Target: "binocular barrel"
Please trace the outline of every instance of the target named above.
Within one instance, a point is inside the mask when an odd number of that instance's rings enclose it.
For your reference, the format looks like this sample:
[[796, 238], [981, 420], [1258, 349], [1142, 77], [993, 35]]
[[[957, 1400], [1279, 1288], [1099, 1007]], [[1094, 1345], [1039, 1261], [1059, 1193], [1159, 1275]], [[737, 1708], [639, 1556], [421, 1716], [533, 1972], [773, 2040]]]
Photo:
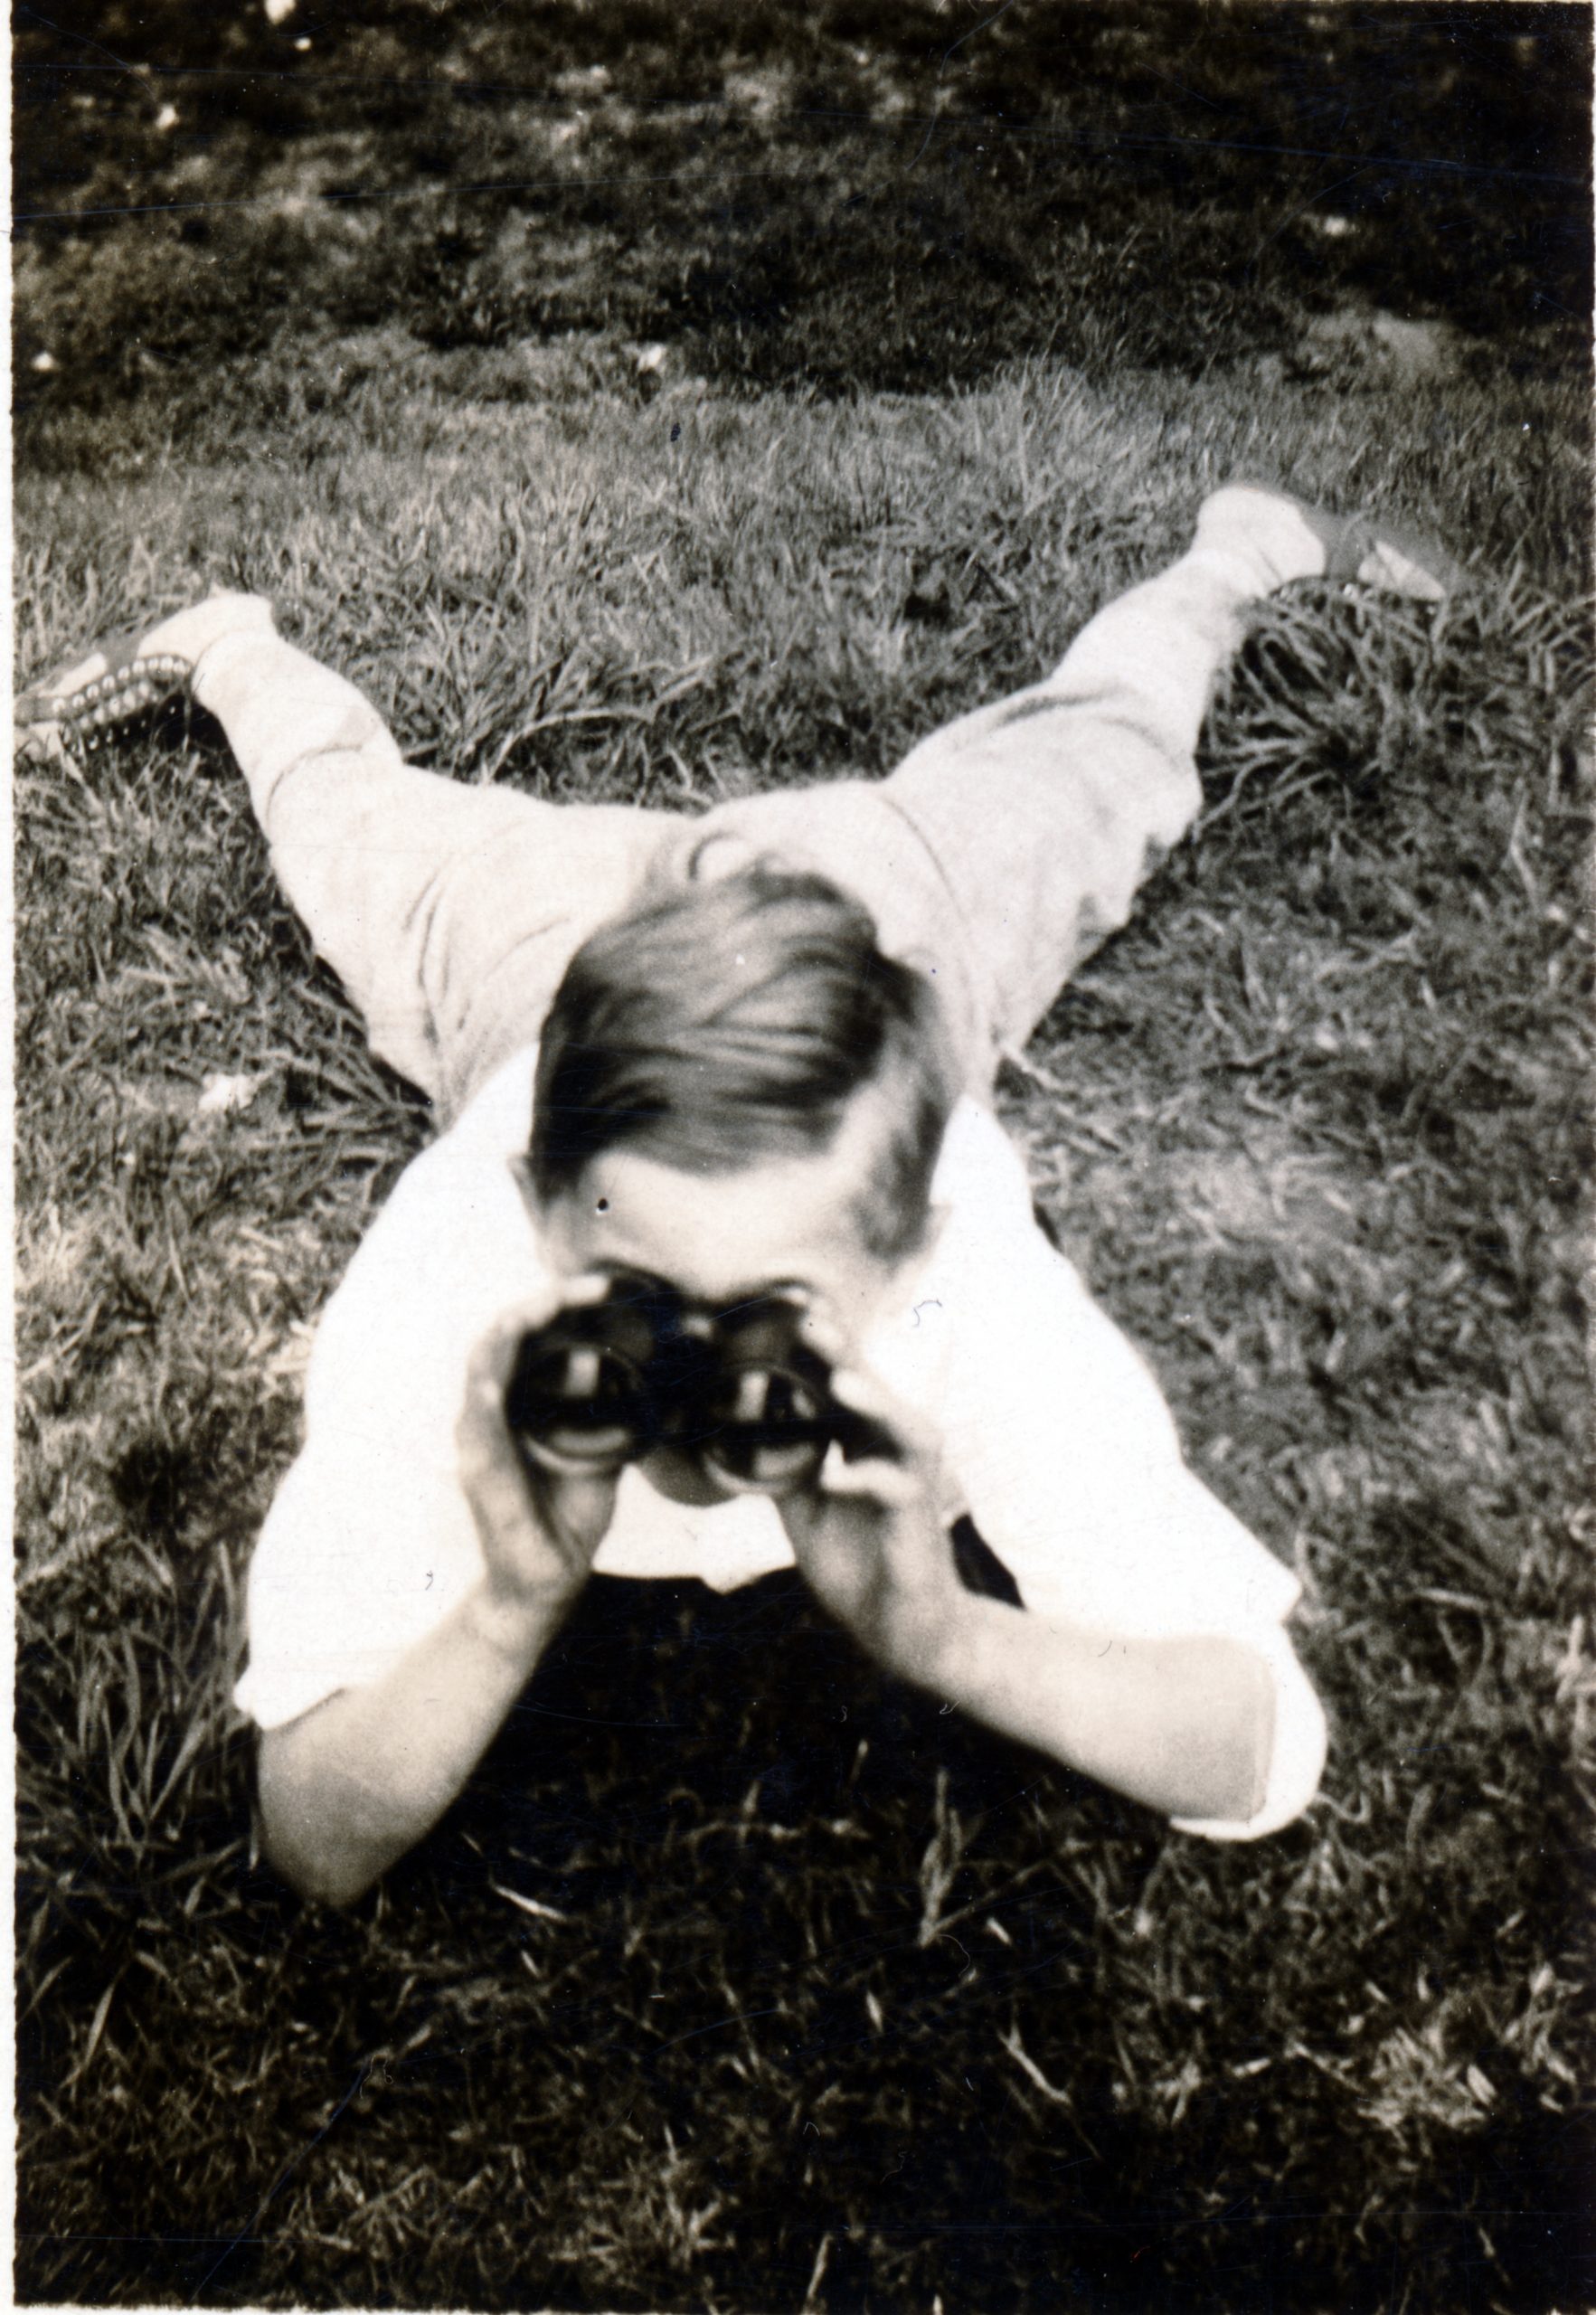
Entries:
[[671, 1290], [655, 1281], [619, 1281], [602, 1302], [565, 1311], [522, 1342], [505, 1395], [505, 1418], [523, 1452], [543, 1470], [607, 1477], [663, 1445], [692, 1453], [713, 1479], [732, 1491], [781, 1495], [810, 1480], [849, 1420], [830, 1398], [828, 1369], [800, 1339], [801, 1305], [779, 1297], [713, 1317], [690, 1312]]

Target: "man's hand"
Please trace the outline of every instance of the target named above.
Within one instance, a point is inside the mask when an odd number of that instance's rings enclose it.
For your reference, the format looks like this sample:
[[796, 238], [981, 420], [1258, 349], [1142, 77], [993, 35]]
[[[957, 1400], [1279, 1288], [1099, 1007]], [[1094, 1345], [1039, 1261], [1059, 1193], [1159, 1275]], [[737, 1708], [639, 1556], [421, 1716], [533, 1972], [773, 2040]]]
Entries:
[[838, 1403], [863, 1417], [882, 1440], [882, 1450], [850, 1461], [835, 1443], [812, 1485], [780, 1501], [779, 1507], [797, 1562], [818, 1599], [883, 1662], [902, 1676], [931, 1685], [940, 1651], [964, 1600], [940, 1513], [938, 1443], [923, 1425], [871, 1376], [836, 1362], [840, 1346], [812, 1318], [805, 1328], [819, 1354], [831, 1360], [830, 1392]]
[[524, 1333], [549, 1324], [561, 1309], [601, 1297], [606, 1282], [586, 1277], [507, 1311], [476, 1346], [456, 1433], [459, 1479], [478, 1529], [486, 1573], [397, 1665], [370, 1685], [340, 1689], [290, 1723], [267, 1731], [260, 1743], [259, 1789], [268, 1850], [279, 1869], [302, 1892], [336, 1904], [349, 1904], [430, 1828], [461, 1790], [528, 1680], [584, 1582], [612, 1515], [616, 1479], [565, 1479], [527, 1470], [505, 1420], [505, 1391]]
[[571, 1597], [583, 1583], [612, 1517], [619, 1475], [572, 1476], [532, 1469], [517, 1449], [505, 1420], [504, 1400], [523, 1337], [551, 1324], [561, 1311], [602, 1300], [609, 1282], [589, 1273], [562, 1288], [549, 1290], [504, 1314], [477, 1344], [467, 1370], [465, 1400], [456, 1433], [460, 1482], [474, 1516], [486, 1566], [488, 1596], [496, 1604], [514, 1609]]
[[832, 1394], [883, 1436], [883, 1450], [848, 1461], [834, 1445], [816, 1483], [779, 1504], [796, 1559], [818, 1598], [889, 1670], [944, 1697], [996, 1733], [1019, 1740], [1170, 1816], [1245, 1826], [1264, 1800], [1273, 1741], [1275, 1685], [1263, 1656], [1244, 1641], [1219, 1636], [1144, 1638], [1039, 1616], [963, 1589], [942, 1523], [936, 1443], [916, 1419], [872, 1378], [846, 1366], [845, 1346], [813, 1318], [805, 1329], [832, 1367]]

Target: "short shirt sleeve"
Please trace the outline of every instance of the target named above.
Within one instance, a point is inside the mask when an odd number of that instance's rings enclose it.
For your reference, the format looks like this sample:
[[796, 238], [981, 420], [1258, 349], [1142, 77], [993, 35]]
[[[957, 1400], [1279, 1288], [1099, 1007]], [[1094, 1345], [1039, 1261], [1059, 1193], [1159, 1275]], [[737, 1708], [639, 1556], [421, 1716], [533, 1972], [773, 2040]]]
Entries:
[[909, 1310], [868, 1346], [884, 1378], [934, 1413], [965, 1510], [1015, 1576], [1028, 1607], [1147, 1636], [1227, 1631], [1284, 1620], [1299, 1597], [1298, 1581], [1189, 1470], [1166, 1402], [1146, 1361], [1089, 1293], [1072, 1264], [1047, 1243], [1035, 1224], [1022, 1161], [996, 1120], [968, 1103], [957, 1115], [937, 1177], [940, 1232]]
[[[248, 1598], [250, 1659], [235, 1700], [264, 1729], [285, 1724], [341, 1687], [375, 1680], [429, 1632], [480, 1577], [483, 1564], [469, 1507], [458, 1484], [454, 1439], [470, 1352], [501, 1309], [534, 1290], [542, 1273], [538, 1246], [507, 1159], [515, 1131], [495, 1133], [490, 1114], [467, 1117], [412, 1162], [367, 1234], [321, 1318], [307, 1378], [305, 1444], [266, 1518], [250, 1565]], [[528, 1107], [530, 1078], [509, 1089]]]

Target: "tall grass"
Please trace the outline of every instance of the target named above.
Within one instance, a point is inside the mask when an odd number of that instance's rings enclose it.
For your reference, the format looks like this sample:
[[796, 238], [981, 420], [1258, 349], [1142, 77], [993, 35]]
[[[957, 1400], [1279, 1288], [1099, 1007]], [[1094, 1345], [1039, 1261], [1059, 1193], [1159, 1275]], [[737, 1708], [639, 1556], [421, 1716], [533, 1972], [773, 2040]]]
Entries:
[[[18, 2298], [119, 2302], [812, 2309], [1567, 2309], [1589, 2299], [1591, 1643], [1588, 1394], [1582, 1364], [1590, 1003], [1587, 464], [1589, 24], [1571, 10], [764, 5], [449, 11], [416, 0], [338, 15], [118, 5], [18, 19], [16, 647], [21, 676], [221, 581], [273, 594], [287, 631], [367, 685], [416, 760], [454, 777], [691, 809], [750, 788], [886, 768], [935, 722], [1035, 674], [1097, 605], [1178, 547], [1201, 491], [1238, 468], [1432, 522], [1477, 574], [1443, 614], [1305, 588], [1270, 605], [1217, 699], [1204, 743], [1208, 815], [1001, 1089], [1048, 1212], [1101, 1298], [1153, 1355], [1198, 1470], [1303, 1576], [1302, 1647], [1336, 1721], [1326, 1795], [1307, 1821], [1246, 1852], [1194, 1843], [879, 1677], [784, 1578], [734, 1595], [598, 1582], [449, 1819], [349, 1918], [299, 1908], [253, 1854], [248, 1740], [229, 1704], [249, 1544], [297, 1439], [299, 1382], [318, 1309], [429, 1120], [381, 1067], [282, 903], [218, 732], [176, 712], [92, 759], [18, 778]], [[1326, 364], [1309, 326], [1372, 305], [1438, 324], [1436, 371], [1403, 385], [1351, 345]]]
[[348, 1919], [298, 1908], [254, 1860], [245, 1743], [227, 1704], [249, 1540], [297, 1440], [297, 1385], [316, 1312], [427, 1120], [376, 1064], [282, 904], [218, 735], [196, 716], [19, 781], [20, 1378], [19, 2296], [83, 2301], [529, 2306], [1548, 2309], [1580, 2289], [1580, 2126], [1593, 2043], [1580, 1895], [1589, 1828], [1588, 1415], [1579, 1359], [1590, 920], [1575, 877], [1589, 817], [1587, 611], [1570, 574], [1581, 526], [1580, 404], [1552, 382], [1365, 398], [1152, 378], [1112, 394], [1044, 363], [955, 397], [747, 400], [609, 388], [578, 348], [510, 401], [493, 349], [428, 354], [395, 336], [353, 342], [268, 423], [235, 411], [231, 454], [24, 478], [18, 515], [19, 636], [26, 675], [84, 636], [223, 580], [273, 593], [288, 630], [368, 685], [416, 757], [453, 776], [693, 808], [743, 787], [882, 769], [935, 720], [1034, 673], [1095, 606], [1177, 545], [1201, 489], [1263, 447], [1301, 487], [1429, 515], [1475, 562], [1478, 583], [1444, 614], [1305, 589], [1265, 614], [1210, 719], [1206, 825], [1054, 1013], [1003, 1097], [1065, 1243], [1157, 1362], [1200, 1472], [1305, 1578], [1302, 1644], [1336, 1724], [1326, 1797], [1307, 1821], [1257, 1850], [1194, 1843], [880, 1678], [783, 1578], [738, 1594], [599, 1583], [446, 1825]]

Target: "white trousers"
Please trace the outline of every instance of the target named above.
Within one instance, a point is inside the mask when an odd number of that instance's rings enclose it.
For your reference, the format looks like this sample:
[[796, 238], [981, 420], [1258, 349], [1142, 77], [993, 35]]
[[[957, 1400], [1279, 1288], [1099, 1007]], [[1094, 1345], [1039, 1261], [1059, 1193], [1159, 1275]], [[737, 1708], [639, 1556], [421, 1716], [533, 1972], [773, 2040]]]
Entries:
[[407, 765], [380, 716], [354, 687], [265, 628], [222, 636], [202, 655], [194, 694], [220, 721], [243, 772], [283, 890], [364, 1016], [373, 1050], [432, 1098], [448, 1122], [502, 1061], [536, 1038], [569, 959], [587, 936], [628, 904], [665, 846], [724, 846], [724, 863], [765, 854], [825, 874], [871, 910], [883, 950], [926, 970], [941, 995], [970, 1091], [984, 1099], [1000, 1057], [1021, 1047], [1077, 963], [1128, 918], [1137, 886], [1189, 827], [1201, 802], [1193, 754], [1215, 672], [1238, 641], [1247, 605], [1289, 581], [1323, 572], [1323, 547], [1289, 500], [1242, 487], [1207, 500], [1188, 553], [1097, 614], [1042, 682], [957, 720], [919, 744], [885, 781], [835, 780], [736, 800], [697, 817], [625, 806], [550, 804], [503, 788], [467, 785]]

